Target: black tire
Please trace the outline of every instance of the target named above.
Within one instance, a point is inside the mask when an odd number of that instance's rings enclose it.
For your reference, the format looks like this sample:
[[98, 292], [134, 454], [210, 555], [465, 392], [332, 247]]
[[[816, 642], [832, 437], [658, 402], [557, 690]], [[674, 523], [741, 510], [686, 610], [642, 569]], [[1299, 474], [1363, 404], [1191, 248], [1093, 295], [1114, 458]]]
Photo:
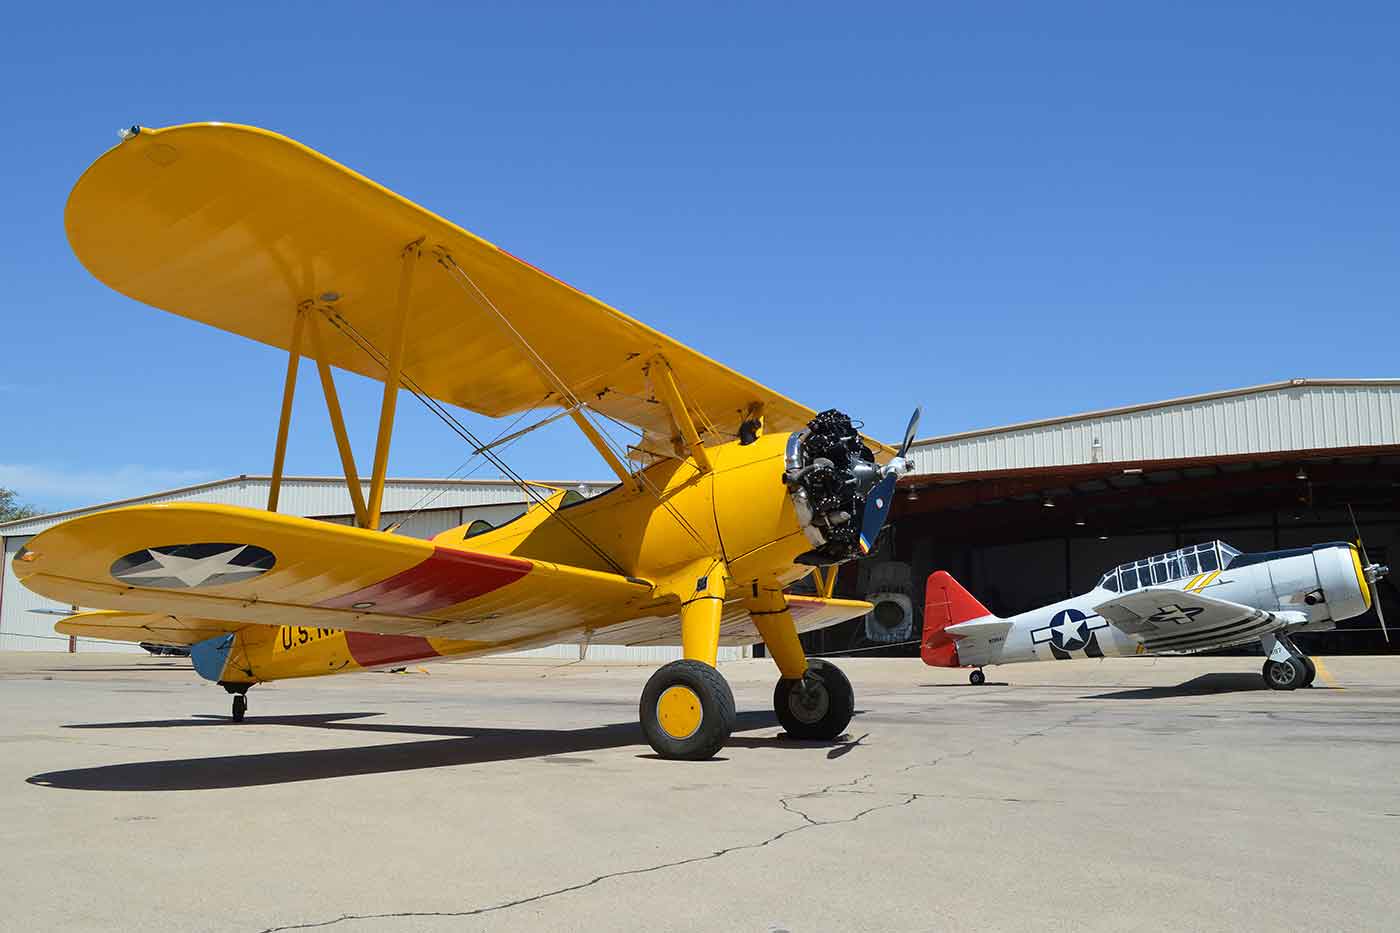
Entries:
[[[667, 664], [653, 674], [644, 688], [639, 705], [639, 716], [644, 733], [653, 750], [662, 758], [678, 760], [704, 760], [713, 757], [723, 746], [733, 730], [736, 720], [734, 699], [728, 684], [716, 669], [699, 661], [679, 660]], [[689, 690], [691, 696], [687, 698], [682, 694], [671, 695], [668, 704], [690, 700], [689, 710], [699, 716], [693, 732], [686, 735], [673, 735], [663, 723], [659, 706], [663, 698], [673, 686]]]
[[1271, 689], [1280, 690], [1292, 690], [1298, 688], [1306, 677], [1306, 669], [1302, 663], [1294, 659], [1283, 662], [1277, 662], [1270, 659], [1265, 662], [1263, 672], [1265, 682]]
[[1308, 656], [1303, 656], [1301, 660], [1305, 666], [1306, 672], [1304, 679], [1300, 686], [1304, 688], [1311, 687], [1316, 677], [1317, 671], [1315, 663]]
[[242, 722], [245, 717], [248, 703], [246, 695], [242, 694], [237, 694], [233, 697], [232, 714], [232, 718], [234, 722]]
[[977, 686], [983, 685], [986, 679], [983, 671], [979, 669], [972, 671], [969, 675], [969, 680], [972, 685]]
[[813, 659], [808, 662], [808, 671], [803, 679], [780, 679], [774, 691], [774, 709], [778, 719], [790, 737], [807, 740], [832, 740], [843, 734], [854, 713], [854, 691], [848, 679], [838, 667], [822, 659]]

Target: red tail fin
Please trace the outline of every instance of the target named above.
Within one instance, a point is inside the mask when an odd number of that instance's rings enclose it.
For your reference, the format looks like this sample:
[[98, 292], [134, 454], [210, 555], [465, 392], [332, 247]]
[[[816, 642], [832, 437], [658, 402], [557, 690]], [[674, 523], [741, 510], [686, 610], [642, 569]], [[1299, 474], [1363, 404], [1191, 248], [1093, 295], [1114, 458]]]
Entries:
[[992, 615], [984, 606], [945, 571], [936, 571], [927, 580], [921, 657], [926, 664], [933, 666], [955, 667], [960, 666], [955, 640], [944, 632], [948, 626]]

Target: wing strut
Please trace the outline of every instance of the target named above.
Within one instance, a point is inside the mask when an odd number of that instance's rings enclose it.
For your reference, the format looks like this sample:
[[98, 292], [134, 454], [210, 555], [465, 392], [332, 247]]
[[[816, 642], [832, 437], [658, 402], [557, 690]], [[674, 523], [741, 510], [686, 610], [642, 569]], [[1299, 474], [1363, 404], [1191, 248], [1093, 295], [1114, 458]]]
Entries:
[[407, 245], [403, 251], [392, 336], [389, 351], [389, 364], [384, 383], [384, 388], [367, 511], [367, 527], [377, 528], [379, 523], [391, 439], [401, 378], [406, 332], [406, 323], [416, 261], [421, 253], [422, 238]]
[[311, 319], [310, 330], [312, 347], [319, 374], [328, 413], [341, 459], [348, 491], [352, 501], [357, 525], [362, 528], [370, 528], [365, 500], [332, 374], [328, 364], [321, 330], [320, 311], [310, 311]]
[[276, 441], [267, 509], [273, 512], [277, 511], [286, 452], [293, 401], [300, 358], [305, 320], [305, 313], [299, 308], [294, 318], [278, 431]]
[[703, 472], [713, 472], [713, 467], [707, 452], [702, 443], [693, 421], [677, 386], [671, 368], [665, 358], [658, 354], [648, 365], [648, 370], [652, 377], [653, 384], [671, 413], [672, 418], [691, 455]]

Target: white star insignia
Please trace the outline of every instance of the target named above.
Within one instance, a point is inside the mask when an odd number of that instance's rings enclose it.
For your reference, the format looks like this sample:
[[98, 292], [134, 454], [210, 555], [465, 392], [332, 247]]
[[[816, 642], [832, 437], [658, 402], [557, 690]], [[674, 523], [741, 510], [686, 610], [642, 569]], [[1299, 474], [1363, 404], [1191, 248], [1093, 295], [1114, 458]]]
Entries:
[[246, 549], [248, 545], [239, 545], [226, 551], [201, 558], [190, 558], [166, 554], [148, 548], [147, 554], [160, 566], [154, 569], [122, 574], [121, 580], [170, 577], [178, 579], [188, 587], [198, 587], [214, 577], [233, 574], [244, 575], [262, 573], [260, 568], [234, 564], [230, 562]]

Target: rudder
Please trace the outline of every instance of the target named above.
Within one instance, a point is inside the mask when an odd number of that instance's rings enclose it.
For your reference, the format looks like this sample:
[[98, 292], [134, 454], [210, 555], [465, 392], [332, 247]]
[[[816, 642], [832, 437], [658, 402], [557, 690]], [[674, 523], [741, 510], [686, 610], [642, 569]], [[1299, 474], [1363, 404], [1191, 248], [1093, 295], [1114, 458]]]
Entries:
[[976, 619], [994, 616], [946, 571], [937, 571], [928, 578], [926, 586], [923, 635], [921, 646], [921, 658], [929, 666], [955, 667], [960, 666], [955, 640], [944, 631], [947, 627]]

